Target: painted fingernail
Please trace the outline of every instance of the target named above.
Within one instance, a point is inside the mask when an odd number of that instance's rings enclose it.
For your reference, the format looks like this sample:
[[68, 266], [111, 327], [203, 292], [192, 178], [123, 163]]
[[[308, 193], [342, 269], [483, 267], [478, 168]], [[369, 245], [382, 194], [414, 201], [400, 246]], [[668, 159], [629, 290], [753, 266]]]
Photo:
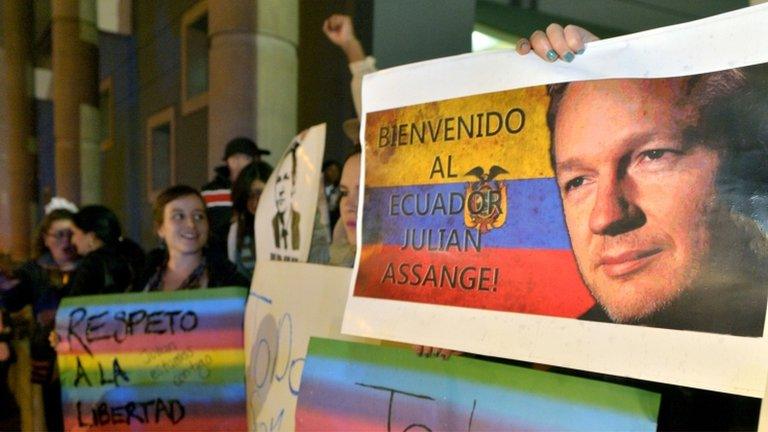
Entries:
[[546, 56], [550, 62], [554, 62], [558, 57], [558, 55], [555, 50], [551, 49], [546, 54]]
[[564, 60], [569, 63], [573, 61], [575, 57], [575, 56], [572, 52], [568, 51], [563, 57]]
[[585, 48], [581, 48], [581, 49], [577, 51], [577, 54], [581, 55], [582, 54], [585, 52]]

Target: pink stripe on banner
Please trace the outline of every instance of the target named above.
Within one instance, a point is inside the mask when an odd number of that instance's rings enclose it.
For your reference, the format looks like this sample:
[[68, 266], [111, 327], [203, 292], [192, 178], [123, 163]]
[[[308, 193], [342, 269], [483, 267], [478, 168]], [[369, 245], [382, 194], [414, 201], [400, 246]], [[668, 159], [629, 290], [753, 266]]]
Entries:
[[379, 431], [386, 430], [386, 419], [387, 411], [383, 410], [381, 418], [373, 419], [369, 417], [356, 416], [354, 413], [347, 412], [342, 415], [335, 413], [307, 408], [299, 405], [296, 412], [296, 431], [303, 431], [333, 430], [340, 431], [344, 430], [353, 431]]

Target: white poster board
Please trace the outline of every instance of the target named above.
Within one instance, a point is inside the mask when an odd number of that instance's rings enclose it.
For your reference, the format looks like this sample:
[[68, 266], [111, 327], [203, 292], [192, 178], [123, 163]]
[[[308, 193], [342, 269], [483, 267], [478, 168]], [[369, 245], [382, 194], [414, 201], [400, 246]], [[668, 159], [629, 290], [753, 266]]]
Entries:
[[255, 220], [262, 222], [255, 224], [257, 243], [256, 247], [259, 260], [306, 262], [309, 256], [313, 230], [322, 181], [321, 168], [324, 154], [326, 125], [321, 123], [306, 130], [294, 138], [278, 162], [260, 198]]
[[246, 309], [245, 322], [245, 352], [249, 431], [294, 430], [295, 413], [301, 377], [309, 342], [311, 336], [358, 341], [364, 339], [341, 336], [340, 330], [347, 290], [352, 269], [311, 264], [278, 262], [260, 259], [257, 264]]
[[[456, 307], [422, 301], [406, 301], [355, 294], [358, 287], [352, 280], [342, 331], [347, 334], [441, 347], [499, 357], [504, 357], [756, 397], [764, 396], [768, 363], [768, 346], [763, 328], [762, 337], [749, 337], [581, 320], [475, 307]], [[366, 199], [371, 187], [368, 180], [382, 172], [368, 172], [373, 149], [380, 169], [382, 153], [388, 157], [411, 148], [426, 148], [427, 144], [413, 143], [418, 134], [402, 135], [410, 127], [368, 130], [367, 122], [387, 114], [388, 110], [409, 109], [428, 116], [433, 103], [439, 105], [461, 98], [555, 83], [616, 78], [670, 78], [744, 67], [768, 62], [768, 35], [764, 27], [768, 19], [768, 4], [688, 23], [588, 44], [585, 52], [570, 64], [560, 61], [550, 65], [533, 55], [519, 56], [512, 52], [491, 52], [465, 55], [399, 67], [365, 76], [363, 90], [363, 121], [361, 132], [365, 154], [362, 176], [366, 180], [359, 207], [358, 239], [362, 239], [364, 247], [358, 247], [355, 277], [360, 283], [362, 250], [366, 245], [366, 213], [372, 209]], [[415, 271], [379, 275], [379, 282], [414, 279]], [[404, 213], [404, 202], [386, 201], [390, 213]], [[444, 142], [430, 144], [450, 150], [447, 123]], [[396, 149], [391, 152], [380, 151], [372, 139]], [[432, 169], [442, 175], [445, 165], [434, 164]], [[372, 249], [369, 257], [386, 248]], [[451, 206], [447, 200], [440, 211]], [[415, 289], [402, 283], [403, 290]], [[378, 221], [379, 228], [389, 223]], [[557, 273], [560, 269], [552, 268], [549, 273]], [[501, 161], [511, 165], [517, 161]], [[427, 279], [419, 276], [419, 284]], [[367, 232], [369, 238], [378, 234]], [[757, 307], [765, 307], [764, 300]]]

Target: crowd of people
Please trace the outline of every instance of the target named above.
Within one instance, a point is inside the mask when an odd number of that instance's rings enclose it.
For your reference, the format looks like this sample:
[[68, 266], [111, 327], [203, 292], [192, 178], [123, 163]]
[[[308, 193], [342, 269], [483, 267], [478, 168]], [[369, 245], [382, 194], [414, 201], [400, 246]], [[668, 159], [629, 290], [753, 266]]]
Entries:
[[[35, 322], [28, 335], [31, 342], [32, 382], [42, 385], [46, 426], [50, 430], [63, 430], [60, 385], [55, 366], [56, 352], [50, 339], [57, 307], [64, 297], [114, 293], [187, 290], [232, 286], [249, 286], [257, 258], [256, 249], [255, 216], [260, 197], [273, 170], [260, 156], [271, 153], [259, 148], [250, 138], [238, 137], [228, 142], [223, 159], [225, 164], [216, 168], [214, 179], [199, 190], [187, 185], [174, 185], [161, 192], [155, 200], [152, 212], [155, 232], [163, 245], [146, 253], [139, 245], [124, 236], [120, 222], [114, 212], [102, 205], [89, 205], [79, 208], [64, 199], [56, 198], [45, 208], [45, 215], [37, 228], [35, 253], [32, 259], [15, 269], [3, 269], [0, 282], [0, 431], [20, 428], [17, 406], [7, 384], [8, 367], [15, 360], [10, 344], [9, 313], [31, 305]], [[322, 167], [325, 196], [328, 204], [332, 241], [328, 251], [330, 265], [352, 267], [355, 257], [358, 196], [360, 184], [361, 154], [359, 139], [359, 121], [351, 118], [343, 127], [355, 144], [345, 162], [327, 161]], [[751, 426], [756, 417], [756, 404], [736, 398], [661, 385], [664, 395], [661, 422], [676, 427], [691, 426], [684, 421], [696, 418], [695, 424], [718, 428]], [[585, 44], [598, 38], [582, 28], [552, 26], [518, 42], [517, 51], [522, 55], [533, 52], [547, 62], [564, 61], [569, 63], [585, 50]], [[352, 73], [352, 96], [358, 116], [361, 112], [361, 76], [376, 70], [374, 59], [365, 55], [349, 16], [333, 15], [324, 22], [323, 31], [329, 40], [345, 53]], [[455, 351], [419, 346], [414, 348], [419, 355], [450, 357]], [[721, 423], [700, 423], [711, 421], [712, 415], [701, 418], [702, 412], [712, 409], [722, 419]]]
[[[5, 265], [0, 268], [0, 430], [18, 430], [21, 426], [18, 405], [8, 385], [8, 371], [15, 358], [11, 343], [12, 337], [29, 337], [31, 342], [32, 382], [41, 385], [46, 428], [51, 431], [63, 430], [60, 383], [56, 367], [55, 313], [63, 297], [136, 292], [188, 290], [232, 286], [249, 287], [256, 260], [255, 215], [259, 200], [273, 169], [261, 156], [271, 154], [246, 137], [237, 137], [227, 142], [222, 165], [214, 169], [214, 178], [200, 189], [185, 185], [174, 185], [159, 193], [153, 204], [152, 214], [155, 232], [162, 245], [145, 253], [139, 244], [124, 236], [120, 221], [113, 211], [103, 205], [88, 205], [81, 208], [63, 198], [54, 197], [45, 209], [45, 215], [37, 227], [35, 253], [32, 259], [20, 266]], [[328, 205], [332, 242], [322, 261], [334, 265], [351, 267], [354, 261], [357, 206], [360, 170], [359, 122], [354, 119], [344, 125], [346, 135], [356, 143], [344, 165], [329, 159], [322, 167], [325, 195]], [[350, 62], [357, 61], [356, 54], [366, 61], [359, 43], [353, 34], [350, 17], [338, 15], [330, 18], [323, 27], [325, 32], [336, 45], [353, 44]], [[26, 335], [20, 324], [12, 333], [9, 314], [19, 311], [31, 304], [34, 322]], [[374, 70], [368, 57], [369, 67], [359, 69], [352, 84], [358, 114], [362, 74]]]

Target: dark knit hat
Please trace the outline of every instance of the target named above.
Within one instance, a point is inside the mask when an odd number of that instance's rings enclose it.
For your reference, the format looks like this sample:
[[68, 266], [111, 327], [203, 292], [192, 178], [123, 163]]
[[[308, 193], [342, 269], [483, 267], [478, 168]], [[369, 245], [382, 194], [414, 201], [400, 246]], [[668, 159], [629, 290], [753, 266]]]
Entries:
[[238, 137], [229, 141], [226, 147], [225, 154], [223, 160], [225, 160], [231, 156], [237, 154], [244, 154], [251, 157], [255, 157], [258, 155], [269, 155], [271, 152], [267, 150], [259, 149], [252, 139], [244, 137]]

